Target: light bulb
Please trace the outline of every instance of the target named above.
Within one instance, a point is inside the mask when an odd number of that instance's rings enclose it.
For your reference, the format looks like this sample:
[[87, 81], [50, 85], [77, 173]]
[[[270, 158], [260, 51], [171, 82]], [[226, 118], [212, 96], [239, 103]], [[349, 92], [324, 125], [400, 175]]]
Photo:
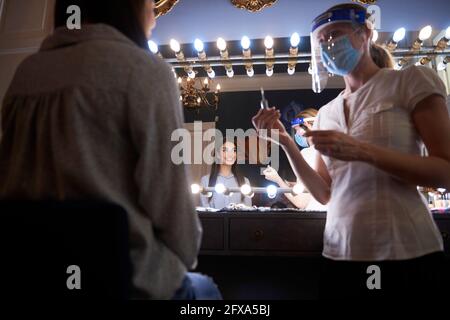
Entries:
[[393, 41], [397, 43], [401, 41], [405, 38], [406, 33], [406, 29], [404, 28], [400, 28], [395, 32], [393, 37]]
[[271, 199], [274, 199], [276, 197], [277, 193], [277, 187], [273, 185], [269, 185], [266, 189], [268, 197]]
[[196, 184], [192, 184], [191, 187], [192, 194], [199, 194], [201, 192], [201, 188], [200, 185]]
[[301, 39], [300, 38], [299, 34], [296, 32], [293, 34], [292, 35], [290, 39], [291, 46], [294, 48], [298, 47], [299, 44]]
[[214, 70], [211, 68], [207, 73], [210, 79], [211, 77], [211, 79], [215, 78], [216, 75]]
[[293, 68], [288, 67], [288, 74], [290, 75], [294, 75], [295, 73], [295, 67]]
[[174, 39], [171, 39], [170, 42], [170, 46], [172, 50], [176, 53], [180, 52], [181, 51], [181, 47], [178, 41]]
[[228, 77], [231, 78], [234, 76], [234, 70], [232, 69], [228, 69], [227, 72], [226, 71]]
[[246, 196], [250, 195], [252, 193], [252, 189], [250, 185], [246, 184], [245, 184], [241, 186], [241, 193]]
[[247, 68], [247, 73], [248, 77], [253, 77], [254, 75], [254, 69], [253, 68], [249, 68], [248, 70]]
[[270, 50], [271, 49], [273, 48], [274, 42], [273, 38], [269, 36], [267, 36], [264, 41], [264, 44], [266, 48]]
[[216, 91], [219, 92], [221, 91], [221, 86], [219, 83], [216, 87]]
[[152, 53], [157, 54], [159, 51], [158, 45], [153, 41], [151, 40], [149, 41], [148, 42], [149, 49], [150, 49]]
[[203, 52], [204, 48], [204, 44], [203, 43], [200, 39], [196, 39], [194, 42], [194, 46], [198, 53]]
[[450, 39], [450, 25], [446, 30], [445, 34], [445, 38], [448, 39]]
[[273, 75], [273, 68], [267, 68], [266, 70], [266, 74], [269, 78], [270, 77]]
[[188, 71], [188, 77], [191, 79], [195, 79], [196, 75], [194, 71], [195, 70], [192, 70]]
[[178, 84], [182, 84], [182, 78], [180, 77], [178, 77]]
[[293, 192], [295, 195], [299, 195], [299, 194], [303, 193], [304, 189], [304, 186], [302, 184], [298, 183], [293, 187]]
[[227, 47], [227, 45], [226, 41], [222, 38], [218, 38], [217, 43], [217, 47], [218, 47], [220, 51], [225, 51]]
[[431, 26], [427, 26], [423, 28], [422, 28], [419, 35], [419, 39], [422, 41], [424, 41], [430, 38], [432, 33], [432, 28]]
[[373, 32], [373, 34], [372, 41], [375, 42], [378, 40], [379, 35], [378, 31], [374, 29]]
[[204, 83], [205, 86], [208, 86], [209, 84], [208, 78], [205, 78]]
[[251, 44], [250, 39], [246, 36], [244, 36], [241, 41], [241, 45], [244, 50], [248, 50], [249, 49]]
[[219, 183], [217, 184], [216, 184], [215, 188], [215, 192], [219, 194], [224, 194], [226, 192], [226, 188], [223, 184]]

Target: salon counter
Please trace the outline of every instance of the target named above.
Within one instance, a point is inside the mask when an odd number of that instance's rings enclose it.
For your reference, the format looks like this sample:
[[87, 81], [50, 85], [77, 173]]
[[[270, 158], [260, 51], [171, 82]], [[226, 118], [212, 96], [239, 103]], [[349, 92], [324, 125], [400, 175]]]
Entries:
[[[325, 227], [326, 213], [322, 212], [252, 212], [235, 212], [207, 213], [199, 213], [204, 232], [201, 250], [202, 255], [270, 256], [317, 257], [321, 256], [323, 244], [323, 232]], [[450, 255], [450, 214], [434, 214], [434, 218], [443, 236], [446, 253]]]

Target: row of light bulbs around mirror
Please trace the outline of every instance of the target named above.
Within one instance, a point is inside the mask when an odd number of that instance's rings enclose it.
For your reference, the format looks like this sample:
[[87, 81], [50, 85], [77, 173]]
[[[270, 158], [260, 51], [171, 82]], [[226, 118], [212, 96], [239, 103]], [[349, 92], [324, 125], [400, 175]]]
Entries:
[[[301, 39], [298, 33], [294, 33], [290, 38], [290, 42], [291, 46], [289, 52], [290, 59], [287, 71], [289, 75], [295, 75], [297, 61], [295, 59], [298, 55], [298, 49]], [[267, 36], [264, 40], [266, 63], [266, 75], [270, 78], [273, 74], [274, 61], [270, 60], [274, 58], [274, 40], [271, 36]], [[227, 42], [222, 38], [217, 38], [217, 48], [219, 49], [221, 58], [225, 67], [227, 76], [232, 79], [234, 72], [227, 48]], [[245, 65], [248, 77], [254, 77], [254, 71], [252, 62], [251, 41], [246, 35], [241, 40], [241, 44], [243, 51], [243, 56], [247, 61]], [[412, 46], [412, 50], [418, 51], [422, 46], [423, 42], [431, 37], [433, 29], [430, 25], [422, 28], [417, 39]], [[397, 29], [386, 47], [392, 52], [397, 48], [399, 42], [406, 37], [406, 28]], [[185, 62], [186, 60], [180, 44], [176, 39], [170, 39], [170, 46], [178, 61]], [[207, 58], [204, 48], [204, 43], [199, 39], [194, 40], [194, 46], [197, 52], [199, 60], [203, 62], [207, 62]], [[437, 44], [436, 49], [443, 50], [448, 46], [450, 39], [450, 27], [448, 27], [443, 38]], [[154, 41], [150, 40], [148, 43], [151, 51], [155, 54], [162, 56], [157, 45]], [[215, 78], [215, 71], [210, 65], [206, 63], [204, 67], [210, 79]], [[446, 57], [438, 64], [438, 70], [444, 70], [450, 60], [450, 57]], [[185, 70], [189, 78], [194, 79], [196, 74], [192, 67], [186, 65]], [[394, 68], [400, 70], [407, 62], [406, 58], [401, 58]], [[417, 62], [416, 65], [425, 65], [432, 60], [428, 57], [424, 57]], [[378, 40], [379, 35], [377, 30], [373, 30], [373, 43]]]
[[240, 187], [228, 188], [224, 185], [219, 183], [212, 187], [203, 187], [198, 184], [191, 184], [191, 190], [192, 194], [201, 194], [207, 197], [212, 197], [213, 193], [214, 192], [218, 194], [230, 195], [234, 193], [241, 193], [245, 196], [252, 198], [256, 193], [266, 193], [269, 198], [272, 199], [276, 197], [280, 193], [291, 193], [294, 197], [304, 192], [304, 186], [301, 184], [297, 184], [290, 188], [279, 188], [274, 185], [270, 185], [264, 188], [262, 187], [252, 187], [246, 183]]

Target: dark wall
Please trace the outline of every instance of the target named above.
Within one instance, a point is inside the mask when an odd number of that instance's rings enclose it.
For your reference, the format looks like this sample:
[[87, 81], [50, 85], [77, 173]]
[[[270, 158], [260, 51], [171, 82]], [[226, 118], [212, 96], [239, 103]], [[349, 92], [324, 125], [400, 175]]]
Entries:
[[[253, 127], [251, 121], [252, 117], [258, 112], [260, 105], [261, 95], [259, 91], [253, 91], [251, 92], [225, 92], [220, 94], [220, 104], [217, 111], [205, 108], [200, 110], [189, 110], [185, 109], [185, 118], [186, 122], [202, 121], [208, 122], [212, 122], [216, 121], [216, 127], [224, 133], [226, 129], [241, 129], [246, 130]], [[280, 109], [286, 127], [288, 127], [290, 119], [297, 113], [307, 108], [313, 108], [318, 109], [336, 97], [343, 89], [330, 89], [316, 95], [312, 90], [290, 90], [270, 91], [266, 92], [266, 98], [269, 102], [269, 106], [274, 106]], [[250, 181], [253, 186], [266, 186], [271, 183], [266, 180], [260, 174], [259, 165], [241, 165], [240, 170]], [[280, 149], [280, 166], [279, 173], [282, 178], [295, 181], [295, 178], [287, 159], [284, 153]], [[262, 201], [267, 200], [263, 197]]]

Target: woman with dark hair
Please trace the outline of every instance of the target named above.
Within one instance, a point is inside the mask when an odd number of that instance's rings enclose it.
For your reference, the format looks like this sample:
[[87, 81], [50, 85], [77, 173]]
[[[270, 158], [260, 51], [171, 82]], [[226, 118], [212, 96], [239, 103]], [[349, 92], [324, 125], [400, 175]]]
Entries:
[[[198, 299], [219, 298], [220, 294], [208, 278], [186, 272], [195, 267], [201, 238], [201, 228], [191, 197], [188, 193], [188, 181], [185, 167], [174, 164], [171, 159], [171, 151], [174, 145], [170, 138], [173, 131], [184, 126], [178, 88], [169, 65], [148, 50], [147, 41], [155, 25], [154, 4], [153, 0], [56, 0], [54, 33], [44, 40], [39, 52], [29, 57], [19, 66], [5, 98], [2, 110], [2, 140], [0, 146], [0, 198], [41, 199], [51, 198], [56, 200], [93, 198], [115, 203], [127, 210], [130, 229], [130, 254], [133, 266], [132, 285], [132, 297], [148, 299]], [[81, 30], [66, 29], [67, 9], [69, 5], [78, 5], [81, 10]]]
[[[324, 267], [321, 292], [326, 298], [397, 297], [427, 297], [441, 294], [444, 258], [442, 238], [429, 210], [416, 186], [450, 189], [450, 123], [445, 104], [446, 90], [444, 83], [431, 68], [413, 66], [401, 71], [379, 67], [371, 57], [372, 31], [365, 7], [354, 4], [342, 4], [329, 9], [314, 20], [311, 35], [313, 89], [318, 93], [325, 88], [329, 73], [343, 76], [346, 88], [333, 100], [320, 109], [312, 130], [305, 132], [317, 151], [314, 169], [303, 158], [295, 142], [281, 125], [279, 112], [274, 108], [259, 111], [252, 121], [257, 129], [279, 129], [279, 143], [285, 152], [297, 177], [320, 203], [328, 205], [323, 247]], [[429, 152], [428, 156], [421, 156], [422, 143]]]
[[[250, 185], [249, 180], [241, 175], [237, 167], [237, 156], [236, 143], [231, 141], [224, 141], [214, 164], [212, 165], [210, 174], [202, 177], [201, 182], [202, 187], [214, 187], [219, 184], [220, 184], [227, 188], [240, 187], [245, 184]], [[248, 206], [252, 206], [251, 198], [243, 195], [242, 193], [234, 193], [230, 194], [213, 192], [211, 198], [204, 195], [201, 196], [201, 203], [203, 207], [209, 207], [221, 209], [232, 203], [237, 204], [242, 203]]]

